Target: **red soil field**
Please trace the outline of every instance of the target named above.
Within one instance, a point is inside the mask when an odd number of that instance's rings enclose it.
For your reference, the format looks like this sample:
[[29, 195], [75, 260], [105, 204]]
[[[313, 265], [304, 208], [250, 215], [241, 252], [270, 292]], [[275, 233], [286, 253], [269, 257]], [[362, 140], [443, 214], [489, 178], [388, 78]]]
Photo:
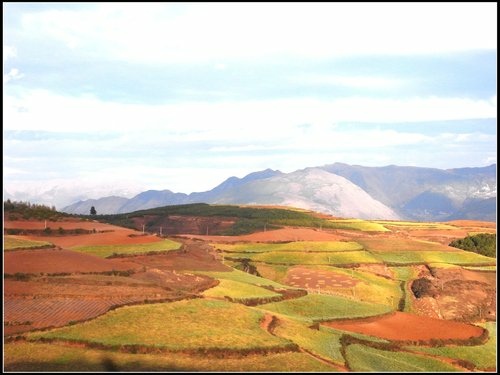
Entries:
[[4, 253], [4, 273], [10, 274], [21, 273], [65, 273], [88, 272], [122, 271], [141, 268], [138, 264], [125, 261], [121, 259], [104, 259], [90, 255], [67, 250], [21, 250], [23, 251], [8, 252]]
[[316, 270], [300, 266], [289, 268], [284, 282], [288, 285], [308, 289], [315, 289], [328, 290], [340, 288], [353, 288], [358, 282], [358, 281], [349, 277], [331, 271], [321, 270]]
[[280, 229], [254, 233], [246, 235], [236, 236], [216, 236], [194, 235], [183, 235], [183, 237], [192, 238], [198, 238], [205, 241], [220, 242], [272, 242], [311, 241], [333, 241], [346, 240], [349, 238], [335, 233], [306, 228], [283, 228]]
[[448, 224], [461, 227], [472, 227], [491, 228], [496, 229], [496, 223], [492, 222], [483, 221], [467, 220], [456, 220], [452, 221], [449, 221], [444, 224]]
[[377, 318], [373, 318], [356, 320], [333, 321], [320, 324], [335, 328], [359, 333], [396, 341], [429, 341], [432, 339], [438, 339], [445, 340], [449, 339], [466, 340], [472, 337], [480, 337], [484, 332], [483, 328], [468, 324], [459, 322], [436, 319], [402, 312], [395, 312], [395, 313]]
[[[74, 221], [52, 222], [47, 221], [47, 226], [56, 231], [60, 226], [64, 229], [75, 229], [79, 228], [88, 230], [105, 231], [109, 232], [78, 235], [54, 236], [45, 236], [29, 235], [24, 237], [34, 240], [41, 240], [49, 242], [61, 247], [66, 248], [77, 246], [102, 245], [127, 244], [136, 244], [156, 242], [162, 241], [160, 238], [154, 235], [142, 235], [142, 232], [107, 224], [97, 222], [81, 221]], [[5, 221], [5, 228], [28, 229], [44, 229], [44, 221]]]

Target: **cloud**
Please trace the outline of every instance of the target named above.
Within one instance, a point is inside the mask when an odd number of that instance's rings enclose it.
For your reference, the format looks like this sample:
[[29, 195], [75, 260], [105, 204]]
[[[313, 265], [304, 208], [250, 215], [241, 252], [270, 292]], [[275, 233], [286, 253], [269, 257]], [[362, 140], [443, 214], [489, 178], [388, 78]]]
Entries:
[[186, 63], [246, 61], [268, 58], [298, 58], [315, 59], [364, 54], [388, 54], [405, 55], [419, 53], [442, 53], [458, 51], [496, 48], [496, 5], [487, 3], [475, 4], [345, 4], [221, 4], [164, 4], [156, 3], [110, 4], [92, 4], [82, 10], [47, 10], [24, 14], [22, 21], [23, 35], [60, 42], [61, 46], [95, 59], [115, 61], [138, 61], [148, 63]]
[[20, 71], [16, 68], [12, 68], [8, 73], [3, 76], [3, 80], [4, 84], [8, 83], [10, 81], [20, 79], [25, 76], [23, 75], [25, 74], [18, 72]]
[[6, 45], [3, 45], [3, 60], [4, 62], [8, 60], [9, 59], [15, 58], [17, 55], [17, 51], [15, 47]]
[[387, 77], [367, 76], [351, 76], [329, 75], [309, 74], [311, 75], [294, 76], [289, 79], [295, 83], [299, 83], [311, 85], [324, 85], [341, 86], [358, 89], [393, 89], [400, 88], [409, 82], [406, 80]]

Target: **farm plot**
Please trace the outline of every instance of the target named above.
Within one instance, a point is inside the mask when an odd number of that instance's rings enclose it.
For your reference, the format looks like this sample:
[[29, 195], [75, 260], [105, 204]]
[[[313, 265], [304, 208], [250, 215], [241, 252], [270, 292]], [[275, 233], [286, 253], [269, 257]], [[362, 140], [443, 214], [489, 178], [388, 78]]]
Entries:
[[321, 357], [335, 362], [340, 365], [344, 365], [344, 359], [341, 353], [341, 347], [340, 340], [341, 334], [337, 333], [312, 329], [302, 322], [295, 321], [290, 319], [280, 318], [273, 332], [276, 335], [292, 341], [301, 347]]
[[394, 372], [398, 373], [403, 372], [456, 372], [461, 370], [447, 363], [431, 358], [414, 354], [395, 351], [383, 350], [359, 344], [353, 344], [346, 347], [346, 359], [351, 370], [357, 372]]
[[341, 229], [376, 232], [388, 232], [391, 231], [384, 226], [384, 225], [379, 222], [373, 221], [369, 221], [358, 219], [335, 219], [333, 220], [328, 220], [328, 228]]
[[308, 295], [303, 297], [279, 302], [260, 305], [259, 308], [269, 311], [307, 321], [324, 321], [334, 319], [350, 318], [371, 316], [383, 314], [390, 312], [391, 310], [388, 306], [370, 303], [362, 302], [343, 297], [326, 295]]
[[208, 276], [216, 279], [223, 280], [228, 280], [259, 286], [270, 286], [276, 289], [287, 289], [288, 287], [286, 286], [268, 279], [250, 274], [239, 270], [234, 269], [227, 272], [221, 272], [207, 271], [209, 272], [197, 271], [196, 273]]
[[46, 273], [72, 273], [126, 271], [140, 268], [138, 264], [123, 261], [116, 259], [104, 259], [85, 254], [67, 250], [20, 250], [22, 251], [8, 252], [4, 254], [4, 274], [27, 273], [31, 274]]
[[387, 304], [397, 309], [398, 302], [401, 297], [401, 293], [399, 283], [370, 273], [356, 270], [353, 269], [349, 270], [337, 267], [313, 266], [315, 267], [295, 266], [289, 269], [285, 280], [289, 285], [306, 289], [315, 292], [323, 294], [331, 294], [340, 295], [368, 302]]
[[426, 251], [400, 252], [372, 251], [372, 253], [385, 262], [389, 264], [397, 265], [412, 264], [445, 263], [460, 265], [492, 265], [496, 264], [496, 259], [484, 256], [474, 253], [461, 250], [456, 250], [454, 251]]
[[490, 371], [496, 368], [497, 354], [497, 343], [496, 322], [487, 322], [487, 323], [478, 324], [489, 331], [488, 341], [484, 345], [468, 346], [460, 346], [454, 345], [439, 347], [411, 346], [407, 347], [407, 349], [417, 352], [421, 352], [466, 361], [473, 364], [477, 370], [484, 371]]
[[358, 241], [363, 244], [368, 251], [387, 252], [402, 252], [425, 251], [454, 251], [457, 249], [430, 241], [395, 238], [359, 238]]
[[6, 343], [4, 347], [4, 370], [12, 372], [82, 372], [86, 371], [101, 372], [117, 371], [128, 372], [150, 372], [154, 371], [175, 372], [246, 372], [250, 370], [258, 372], [329, 372], [334, 371], [331, 367], [313, 358], [307, 354], [298, 352], [268, 353], [264, 355], [256, 354], [247, 354], [243, 356], [220, 358], [203, 354], [199, 355], [191, 355], [183, 353], [141, 354], [134, 354], [60, 345], [56, 343], [46, 343], [24, 342], [16, 342]]
[[335, 252], [350, 251], [363, 250], [363, 248], [360, 244], [350, 241], [298, 241], [296, 242], [278, 243], [274, 243], [228, 244], [213, 244], [213, 246], [227, 253], [237, 252], [252, 253], [279, 252], [283, 251], [288, 252]]
[[44, 241], [39, 241], [31, 240], [18, 236], [5, 235], [4, 238], [4, 251], [17, 250], [25, 249], [40, 248], [50, 248], [54, 247], [54, 244]]
[[181, 243], [166, 239], [160, 242], [156, 242], [139, 244], [115, 245], [106, 245], [84, 246], [76, 246], [72, 248], [72, 250], [105, 258], [118, 255], [123, 256], [130, 256], [152, 252], [162, 252], [180, 249]]
[[4, 334], [10, 334], [30, 330], [51, 327], [59, 327], [74, 322], [89, 319], [103, 314], [108, 311], [111, 307], [138, 301], [138, 298], [87, 299], [77, 298], [48, 298], [40, 297], [35, 299], [17, 298], [11, 298], [4, 299]]
[[426, 222], [397, 221], [392, 221], [376, 220], [373, 222], [383, 225], [387, 227], [392, 227], [410, 230], [432, 229], [433, 230], [456, 230], [457, 228], [456, 226], [447, 224], [440, 223]]
[[195, 299], [170, 303], [123, 307], [112, 311], [105, 315], [88, 322], [44, 332], [28, 334], [28, 339], [33, 340], [42, 338], [98, 344], [117, 348], [128, 345], [171, 351], [188, 351], [199, 352], [204, 350], [245, 352], [283, 350], [293, 347], [289, 341], [274, 336], [259, 327], [264, 314], [259, 311], [237, 304], [217, 300]]
[[394, 341], [414, 341], [429, 342], [432, 340], [467, 340], [480, 337], [484, 332], [483, 328], [464, 323], [431, 318], [402, 312], [395, 312], [388, 315], [367, 319], [324, 322], [324, 325], [340, 329], [378, 337]]
[[213, 288], [208, 289], [203, 292], [203, 295], [207, 297], [220, 298], [224, 299], [224, 298], [228, 297], [232, 300], [237, 302], [242, 301], [242, 302], [259, 299], [260, 300], [267, 300], [275, 298], [281, 298], [282, 295], [264, 288], [249, 284], [236, 281], [222, 279], [218, 285]]
[[234, 259], [249, 259], [253, 261], [271, 264], [294, 265], [344, 265], [366, 263], [379, 263], [381, 262], [368, 252], [364, 251], [335, 252], [317, 253], [293, 252], [272, 252], [260, 253], [226, 253], [226, 257]]

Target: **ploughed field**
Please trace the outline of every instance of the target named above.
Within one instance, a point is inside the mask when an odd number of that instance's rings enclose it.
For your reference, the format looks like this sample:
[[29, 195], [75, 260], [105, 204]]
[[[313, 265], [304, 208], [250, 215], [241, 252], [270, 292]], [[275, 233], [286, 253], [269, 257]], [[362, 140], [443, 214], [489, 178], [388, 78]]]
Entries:
[[[224, 235], [238, 220], [237, 216], [201, 217], [177, 212], [163, 219], [157, 212], [149, 217], [151, 233], [85, 219], [65, 218], [58, 221], [4, 221], [4, 365], [6, 371], [272, 371], [326, 372], [349, 371], [382, 372], [492, 371], [496, 369], [496, 259], [450, 247], [448, 242], [475, 233], [496, 233], [496, 224], [467, 220], [439, 223], [344, 219], [315, 214], [312, 224], [283, 225], [278, 229], [262, 227], [254, 233], [230, 236]], [[132, 221], [137, 228], [141, 221], [136, 217]]]

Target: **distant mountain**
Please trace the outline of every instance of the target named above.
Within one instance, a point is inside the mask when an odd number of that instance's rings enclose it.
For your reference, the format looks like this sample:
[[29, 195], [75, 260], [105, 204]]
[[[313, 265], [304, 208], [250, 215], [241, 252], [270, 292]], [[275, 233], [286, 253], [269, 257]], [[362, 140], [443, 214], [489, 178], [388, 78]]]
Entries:
[[187, 194], [152, 190], [141, 193], [132, 198], [120, 201], [113, 197], [79, 202], [63, 208], [63, 212], [87, 214], [93, 204], [99, 213], [124, 213], [144, 209], [168, 205], [194, 203], [285, 205], [314, 210], [344, 217], [402, 219], [429, 221], [443, 221], [461, 218], [474, 218], [480, 220], [496, 221], [496, 165], [478, 168], [462, 168], [445, 170], [429, 168], [391, 166], [381, 167], [368, 167], [337, 163], [329, 165], [286, 173], [269, 169], [249, 174], [243, 178], [231, 177], [210, 191]]
[[412, 220], [433, 221], [447, 220], [454, 217], [457, 212], [467, 213], [463, 209], [467, 210], [466, 202], [473, 198], [477, 202], [485, 200], [483, 205], [488, 206], [488, 210], [493, 209], [493, 201], [488, 199], [496, 196], [496, 164], [485, 167], [473, 168], [462, 168], [445, 170], [430, 168], [390, 166], [382, 167], [368, 167], [336, 163], [319, 168], [344, 177], [360, 187], [373, 197], [392, 208], [401, 216]]

